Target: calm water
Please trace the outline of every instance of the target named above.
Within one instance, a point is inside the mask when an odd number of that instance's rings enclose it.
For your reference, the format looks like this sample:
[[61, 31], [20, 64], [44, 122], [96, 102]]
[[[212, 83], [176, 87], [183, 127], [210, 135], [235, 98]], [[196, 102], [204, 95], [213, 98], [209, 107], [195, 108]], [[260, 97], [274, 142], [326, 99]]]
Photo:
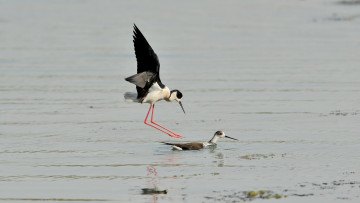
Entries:
[[[360, 67], [360, 16], [359, 5], [332, 1], [265, 0], [176, 2], [162, 1], [20, 1], [0, 1], [0, 202], [56, 201], [73, 202], [103, 201], [126, 202], [225, 202], [253, 200], [247, 195], [250, 190], [282, 195], [280, 199], [263, 200], [257, 196], [253, 199], [260, 202], [333, 202], [337, 201], [356, 202], [360, 201]], [[183, 114], [179, 104], [160, 102], [155, 107], [155, 121], [186, 137], [179, 141], [143, 124], [149, 105], [123, 102], [123, 92], [135, 90], [134, 86], [122, 79], [135, 73], [136, 65], [132, 41], [132, 25], [135, 21], [160, 58], [162, 81], [172, 89], [180, 89], [184, 95], [183, 103], [187, 114]], [[216, 148], [192, 152], [173, 151], [160, 142], [189, 141], [208, 141], [216, 130], [222, 130], [239, 141], [221, 139]], [[142, 194], [142, 188], [167, 190], [167, 194]]]

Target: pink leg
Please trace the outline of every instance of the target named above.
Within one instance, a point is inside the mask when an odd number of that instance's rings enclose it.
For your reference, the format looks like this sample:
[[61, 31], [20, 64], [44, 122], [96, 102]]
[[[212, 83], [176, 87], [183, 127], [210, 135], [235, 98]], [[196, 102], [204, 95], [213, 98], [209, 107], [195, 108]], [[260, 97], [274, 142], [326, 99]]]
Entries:
[[149, 115], [150, 111], [151, 110], [153, 106], [151, 104], [150, 107], [146, 117], [144, 121], [145, 124], [150, 126], [163, 132], [164, 133], [165, 133], [172, 137], [177, 137], [178, 139], [179, 136], [175, 134], [176, 135], [173, 134], [169, 134], [171, 133], [165, 132], [165, 131], [161, 129], [156, 127], [157, 126], [150, 125], [152, 124], [147, 123], [147, 119]]
[[154, 103], [152, 107], [152, 108], [151, 123], [156, 125], [173, 134], [174, 135], [176, 136], [174, 137], [180, 137], [178, 138], [182, 137], [182, 138], [184, 137], [180, 135], [175, 133], [168, 129], [158, 124], [153, 121], [154, 109]]

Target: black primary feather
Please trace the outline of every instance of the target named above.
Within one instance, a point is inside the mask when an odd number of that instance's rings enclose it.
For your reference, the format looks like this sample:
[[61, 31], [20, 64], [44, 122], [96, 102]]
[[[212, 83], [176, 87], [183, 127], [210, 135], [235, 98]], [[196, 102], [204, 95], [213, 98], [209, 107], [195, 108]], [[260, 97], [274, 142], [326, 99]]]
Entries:
[[137, 60], [137, 73], [141, 73], [147, 71], [153, 72], [154, 73], [159, 74], [160, 64], [158, 58], [156, 54], [143, 35], [136, 25], [134, 23], [134, 29], [133, 33], [134, 33], [133, 37], [134, 47]]
[[[142, 102], [142, 99], [145, 98], [148, 93], [149, 88], [151, 87], [153, 83], [157, 82], [160, 87], [163, 88], [166, 86], [161, 82], [159, 74], [160, 64], [158, 58], [156, 54], [141, 32], [135, 24], [134, 25], [133, 38], [135, 54], [137, 59], [137, 74], [126, 79], [128, 81], [136, 84], [136, 87], [139, 101]], [[136, 75], [140, 75], [144, 76], [146, 72], [146, 75], [151, 75], [151, 77], [147, 78], [146, 83], [140, 82], [140, 84], [138, 80], [135, 81], [134, 79], [140, 79]]]

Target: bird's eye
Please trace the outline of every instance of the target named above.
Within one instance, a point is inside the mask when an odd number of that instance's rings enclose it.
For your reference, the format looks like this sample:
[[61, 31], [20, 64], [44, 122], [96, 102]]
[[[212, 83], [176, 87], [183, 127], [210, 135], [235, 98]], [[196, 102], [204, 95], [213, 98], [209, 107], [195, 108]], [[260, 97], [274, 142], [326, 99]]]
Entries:
[[182, 94], [182, 93], [178, 91], [177, 94], [177, 98], [181, 99], [183, 95]]

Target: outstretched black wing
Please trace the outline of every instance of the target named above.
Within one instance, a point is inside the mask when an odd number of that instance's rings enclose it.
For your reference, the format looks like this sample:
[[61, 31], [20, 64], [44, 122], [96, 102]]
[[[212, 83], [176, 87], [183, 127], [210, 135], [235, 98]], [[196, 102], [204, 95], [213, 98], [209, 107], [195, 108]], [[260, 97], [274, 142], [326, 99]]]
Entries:
[[137, 73], [141, 73], [147, 71], [154, 73], [159, 77], [159, 73], [160, 65], [158, 58], [156, 54], [143, 35], [134, 23], [134, 29], [133, 33], [134, 33], [133, 37], [134, 47], [137, 60]]

